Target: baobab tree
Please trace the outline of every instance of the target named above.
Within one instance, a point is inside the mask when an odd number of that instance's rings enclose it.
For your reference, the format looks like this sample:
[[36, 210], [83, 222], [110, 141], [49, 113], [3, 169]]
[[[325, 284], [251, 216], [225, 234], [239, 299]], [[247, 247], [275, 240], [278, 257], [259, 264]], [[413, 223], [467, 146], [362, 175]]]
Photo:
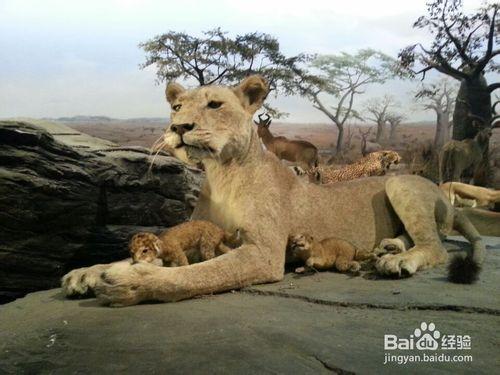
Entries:
[[377, 124], [377, 128], [375, 141], [379, 143], [385, 139], [386, 139], [386, 124], [388, 119], [387, 116], [390, 110], [396, 103], [394, 96], [386, 95], [381, 98], [374, 98], [367, 101], [365, 105], [365, 109], [371, 116], [365, 116], [365, 118], [374, 122]]
[[394, 112], [390, 112], [386, 114], [386, 120], [389, 124], [390, 128], [389, 139], [391, 142], [395, 141], [396, 132], [398, 128], [406, 117], [402, 114], [401, 114]]
[[500, 52], [497, 45], [499, 25], [497, 19], [497, 14], [500, 6], [498, 2], [493, 2], [485, 5], [472, 14], [464, 14], [462, 0], [433, 0], [427, 3], [427, 15], [420, 17], [414, 24], [414, 28], [427, 29], [435, 39], [426, 47], [419, 43], [404, 48], [399, 54], [402, 67], [414, 75], [422, 74], [425, 79], [425, 73], [433, 69], [460, 81], [460, 87], [457, 97], [453, 117], [453, 139], [460, 140], [474, 137], [479, 130], [473, 125], [474, 115], [482, 118], [485, 123], [489, 123], [492, 117], [491, 102], [491, 92], [500, 87], [500, 83], [487, 84], [484, 73], [489, 71], [498, 72], [500, 68], [498, 64], [493, 60]]
[[[200, 86], [214, 84], [222, 84], [231, 85], [240, 81], [246, 76], [257, 73], [263, 75], [268, 81], [272, 92], [288, 95], [294, 93], [294, 87], [291, 83], [295, 76], [295, 71], [300, 71], [299, 65], [311, 60], [308, 56], [301, 54], [291, 57], [287, 57], [281, 52], [278, 40], [270, 35], [256, 32], [236, 36], [232, 38], [218, 28], [203, 33], [199, 37], [180, 32], [171, 31], [153, 38], [139, 45], [146, 53], [146, 60], [142, 68], [154, 65], [157, 69], [157, 83], [178, 79], [191, 80]], [[268, 111], [274, 118], [284, 114], [275, 109], [267, 107]]]
[[[396, 60], [381, 52], [370, 49], [364, 49], [352, 55], [344, 52], [336, 55], [321, 55], [316, 57], [309, 66], [309, 70], [296, 71], [297, 78], [296, 83], [297, 90], [300, 94], [309, 98], [315, 108], [322, 112], [334, 123], [338, 130], [338, 135], [334, 153], [339, 155], [342, 151], [345, 125], [348, 119], [356, 118], [361, 119], [357, 111], [353, 108], [356, 96], [364, 93], [364, 88], [371, 84], [382, 83], [395, 76], [396, 66]], [[334, 98], [333, 104], [329, 105], [325, 101], [331, 103]]]
[[451, 117], [453, 111], [457, 89], [456, 85], [448, 79], [443, 79], [426, 85], [422, 85], [415, 95], [416, 99], [421, 102], [424, 109], [433, 110], [436, 114], [436, 130], [434, 138], [434, 149], [438, 150], [447, 142], [451, 139], [451, 129], [453, 123]]

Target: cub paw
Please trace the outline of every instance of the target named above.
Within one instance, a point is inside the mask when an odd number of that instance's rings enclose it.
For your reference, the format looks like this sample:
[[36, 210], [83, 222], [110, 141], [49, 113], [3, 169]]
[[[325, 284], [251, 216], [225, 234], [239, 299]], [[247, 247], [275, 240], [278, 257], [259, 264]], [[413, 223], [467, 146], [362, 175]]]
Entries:
[[349, 268], [349, 272], [353, 273], [357, 273], [361, 270], [361, 266], [359, 262], [354, 262], [354, 261], [350, 263]]

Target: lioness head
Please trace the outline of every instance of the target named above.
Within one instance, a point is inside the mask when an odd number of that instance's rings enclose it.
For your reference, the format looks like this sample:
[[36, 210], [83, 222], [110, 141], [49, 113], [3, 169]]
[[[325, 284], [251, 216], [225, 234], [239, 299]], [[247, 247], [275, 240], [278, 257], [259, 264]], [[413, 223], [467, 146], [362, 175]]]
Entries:
[[268, 93], [268, 84], [262, 76], [254, 75], [248, 77], [235, 87], [215, 86], [204, 86], [191, 90], [187, 90], [177, 83], [168, 84], [166, 90], [166, 97], [171, 106], [171, 123], [164, 135], [164, 144], [166, 149], [179, 159], [189, 164], [195, 164], [209, 159], [224, 163], [245, 155], [249, 148], [253, 131], [251, 121], [253, 114], [260, 108]]

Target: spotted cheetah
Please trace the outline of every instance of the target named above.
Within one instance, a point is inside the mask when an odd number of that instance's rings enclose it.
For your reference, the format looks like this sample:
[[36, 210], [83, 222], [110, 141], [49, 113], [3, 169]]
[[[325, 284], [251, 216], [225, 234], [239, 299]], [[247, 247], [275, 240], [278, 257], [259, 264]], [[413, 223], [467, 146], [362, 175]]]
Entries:
[[401, 160], [400, 155], [394, 151], [378, 151], [369, 154], [352, 164], [343, 167], [339, 169], [335, 169], [330, 166], [321, 165], [310, 169], [306, 171], [310, 182], [325, 184], [330, 184], [338, 182], [352, 180], [357, 178], [373, 176], [380, 176], [385, 175], [391, 164], [398, 164]]

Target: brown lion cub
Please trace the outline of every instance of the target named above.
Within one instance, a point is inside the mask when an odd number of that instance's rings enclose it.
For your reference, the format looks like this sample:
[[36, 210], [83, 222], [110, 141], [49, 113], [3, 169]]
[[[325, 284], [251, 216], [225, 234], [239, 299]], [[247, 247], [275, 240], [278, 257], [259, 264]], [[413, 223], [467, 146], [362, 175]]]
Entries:
[[288, 246], [293, 256], [298, 258], [305, 262], [306, 266], [319, 270], [325, 270], [334, 268], [340, 272], [358, 272], [361, 268], [360, 263], [354, 260], [357, 254], [356, 248], [350, 242], [340, 239], [331, 237], [316, 242], [311, 235], [303, 234], [289, 235]]
[[238, 230], [233, 234], [229, 234], [214, 224], [208, 221], [195, 220], [183, 223], [173, 227], [163, 232], [157, 236], [155, 234], [147, 232], [141, 232], [134, 235], [129, 244], [129, 251], [134, 262], [146, 262], [151, 263], [160, 258], [163, 262], [165, 266], [175, 267], [188, 265], [195, 262], [208, 260], [214, 258], [217, 250], [221, 254], [233, 250], [222, 242], [226, 242], [236, 247], [242, 244], [238, 244], [240, 231]]

